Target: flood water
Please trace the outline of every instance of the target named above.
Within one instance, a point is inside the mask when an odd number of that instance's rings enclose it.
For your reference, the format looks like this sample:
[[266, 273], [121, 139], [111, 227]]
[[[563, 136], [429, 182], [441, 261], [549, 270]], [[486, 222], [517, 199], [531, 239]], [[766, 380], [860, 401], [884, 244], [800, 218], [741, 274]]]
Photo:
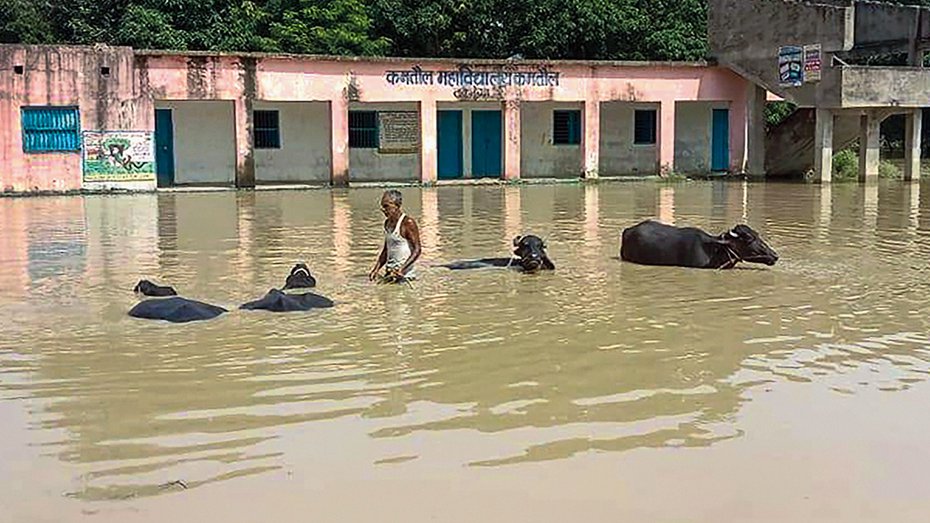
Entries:
[[[834, 185], [646, 182], [610, 184], [404, 188], [404, 207], [420, 224], [424, 251], [413, 286], [371, 285], [366, 277], [382, 240], [379, 189], [189, 193], [0, 200], [0, 521], [534, 521], [925, 521], [930, 509], [930, 303], [930, 184]], [[730, 272], [635, 266], [618, 261], [620, 230], [648, 217], [719, 233], [741, 221], [757, 229], [781, 257], [774, 267], [744, 265]], [[233, 309], [282, 284], [291, 266], [301, 260], [310, 264], [321, 292], [338, 302], [332, 310], [286, 314], [236, 310], [209, 322], [178, 325], [129, 318], [135, 284], [141, 277], [175, 286], [182, 295]], [[449, 271], [433, 265], [457, 259], [508, 255], [512, 238], [525, 232], [546, 238], [557, 272], [529, 276], [506, 270]]]

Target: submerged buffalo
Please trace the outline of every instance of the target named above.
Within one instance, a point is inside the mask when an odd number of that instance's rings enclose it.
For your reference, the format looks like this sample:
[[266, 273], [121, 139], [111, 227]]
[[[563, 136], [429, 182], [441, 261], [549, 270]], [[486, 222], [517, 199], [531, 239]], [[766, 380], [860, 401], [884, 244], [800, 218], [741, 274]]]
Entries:
[[[289, 293], [273, 288], [265, 296], [260, 299], [242, 305], [238, 308], [245, 310], [266, 310], [272, 312], [284, 312], [305, 311], [318, 308], [329, 308], [334, 306], [334, 302], [328, 298], [311, 292], [299, 293]], [[286, 280], [283, 290], [312, 288], [316, 286], [316, 281], [305, 264], [300, 263], [294, 266]]]
[[177, 296], [167, 297], [166, 298], [145, 300], [139, 303], [128, 312], [130, 316], [146, 319], [163, 320], [176, 323], [183, 323], [193, 321], [212, 319], [228, 311], [221, 307]]
[[672, 226], [652, 220], [646, 220], [623, 231], [620, 256], [622, 260], [645, 265], [677, 266], [697, 268], [730, 269], [740, 262], [762, 263], [770, 266], [775, 264], [778, 259], [777, 253], [763, 241], [759, 234], [747, 225], [739, 224], [723, 234], [713, 236], [697, 228]]
[[128, 314], [133, 317], [148, 319], [163, 320], [176, 323], [183, 323], [193, 321], [212, 319], [228, 311], [221, 307], [177, 296], [176, 290], [169, 286], [159, 286], [147, 280], [142, 280], [134, 287], [134, 292], [147, 296], [155, 298], [142, 301], [133, 307]]
[[532, 273], [541, 270], [555, 270], [555, 265], [547, 255], [545, 242], [537, 236], [533, 235], [526, 235], [513, 238], [514, 251], [510, 258], [486, 258], [452, 262], [440, 266], [455, 270], [460, 270], [493, 267], [503, 267], [520, 269]]

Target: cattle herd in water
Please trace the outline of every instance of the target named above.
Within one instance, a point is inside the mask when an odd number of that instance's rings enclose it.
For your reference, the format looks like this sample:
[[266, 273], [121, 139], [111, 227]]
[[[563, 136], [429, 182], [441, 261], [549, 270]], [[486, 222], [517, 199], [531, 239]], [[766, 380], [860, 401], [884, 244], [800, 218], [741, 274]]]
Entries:
[[[725, 232], [715, 236], [695, 227], [676, 227], [649, 219], [622, 231], [620, 257], [624, 261], [643, 265], [670, 266], [710, 269], [730, 269], [740, 262], [761, 263], [771, 266], [777, 262], [779, 256], [750, 226], [740, 224]], [[129, 311], [129, 316], [180, 323], [214, 318], [229, 311], [221, 307], [182, 297], [172, 287], [158, 285], [143, 279], [135, 287], [134, 292], [150, 298], [140, 302]], [[301, 263], [294, 266], [281, 289], [272, 288], [260, 299], [240, 305], [239, 309], [278, 312], [293, 312], [334, 307], [334, 302], [328, 298], [306, 290], [316, 286], [316, 281], [306, 264]], [[513, 241], [514, 249], [511, 257], [456, 261], [440, 266], [453, 270], [499, 267], [534, 273], [544, 270], [555, 270], [555, 266], [547, 255], [545, 242], [536, 235], [517, 236]]]

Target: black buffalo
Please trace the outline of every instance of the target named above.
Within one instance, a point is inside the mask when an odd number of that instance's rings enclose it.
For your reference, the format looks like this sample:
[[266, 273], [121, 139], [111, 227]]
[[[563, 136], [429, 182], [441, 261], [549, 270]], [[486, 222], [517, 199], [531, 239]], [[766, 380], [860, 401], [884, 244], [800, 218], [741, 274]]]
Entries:
[[163, 320], [175, 323], [183, 323], [193, 321], [212, 319], [228, 311], [221, 307], [177, 296], [151, 299], [140, 302], [129, 311], [129, 316], [146, 319]]
[[302, 263], [297, 263], [292, 269], [286, 280], [284, 287], [285, 290], [299, 288], [312, 288], [316, 286], [316, 281], [306, 264]]
[[[260, 299], [242, 305], [238, 308], [245, 310], [266, 310], [272, 312], [284, 312], [305, 311], [318, 308], [329, 308], [334, 306], [333, 301], [326, 297], [311, 292], [301, 293], [286, 293], [281, 290], [273, 288]], [[315, 287], [316, 281], [305, 264], [301, 263], [294, 266], [286, 280], [284, 290], [310, 288]]]
[[242, 305], [238, 308], [245, 310], [265, 310], [273, 312], [284, 312], [305, 311], [318, 308], [329, 308], [334, 306], [334, 302], [328, 298], [311, 292], [299, 294], [286, 293], [280, 290], [272, 288], [265, 296], [260, 299]]
[[134, 288], [134, 292], [147, 296], [154, 297], [175, 296], [178, 294], [173, 287], [157, 285], [148, 280], [140, 280]]
[[645, 265], [676, 266], [698, 268], [730, 269], [740, 262], [762, 263], [770, 266], [775, 264], [778, 259], [777, 253], [763, 241], [759, 234], [747, 225], [740, 224], [717, 236], [713, 236], [697, 228], [689, 227], [675, 227], [649, 219], [623, 231], [620, 256], [622, 260]]
[[543, 270], [555, 270], [555, 266], [546, 253], [546, 243], [536, 235], [516, 236], [513, 241], [514, 248], [513, 255], [509, 258], [486, 258], [452, 262], [440, 266], [455, 270], [473, 269], [491, 267], [504, 267], [520, 269], [531, 273]]

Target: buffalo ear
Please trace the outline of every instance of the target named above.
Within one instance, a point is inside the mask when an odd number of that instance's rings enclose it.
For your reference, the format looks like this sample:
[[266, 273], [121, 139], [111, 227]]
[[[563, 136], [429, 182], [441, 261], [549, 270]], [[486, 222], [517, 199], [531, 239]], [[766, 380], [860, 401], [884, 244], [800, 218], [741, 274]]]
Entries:
[[553, 262], [547, 257], [544, 257], [543, 262], [544, 267], [548, 270], [555, 270], [555, 266]]
[[522, 238], [522, 236], [518, 235], [513, 238], [513, 245], [514, 247], [518, 247]]

